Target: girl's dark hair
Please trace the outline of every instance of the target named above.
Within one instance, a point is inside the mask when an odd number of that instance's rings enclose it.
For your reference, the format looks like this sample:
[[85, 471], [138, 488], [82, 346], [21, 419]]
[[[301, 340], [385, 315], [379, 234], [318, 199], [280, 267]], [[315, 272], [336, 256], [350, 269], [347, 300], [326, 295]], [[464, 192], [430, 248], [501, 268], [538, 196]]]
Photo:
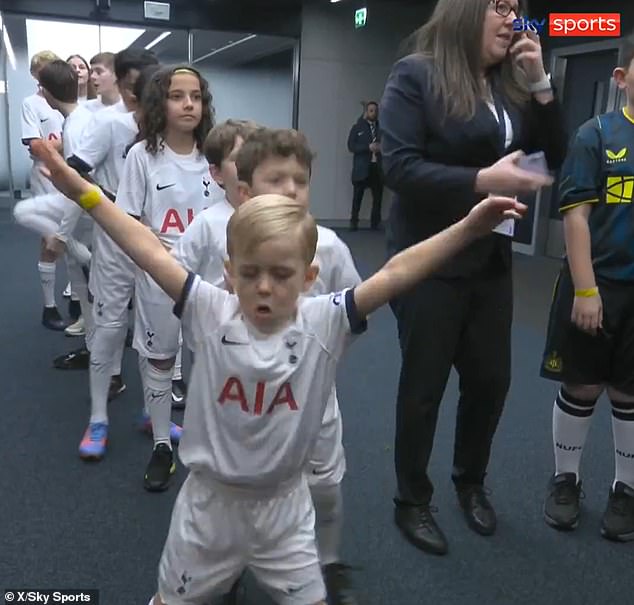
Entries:
[[[432, 67], [432, 79], [431, 84], [434, 94], [444, 107], [446, 115], [469, 120], [475, 113], [477, 100], [483, 92], [479, 77], [481, 69], [481, 52], [484, 20], [490, 4], [489, 0], [437, 0], [433, 13], [427, 22], [408, 39], [409, 47], [414, 43], [414, 52], [422, 58], [427, 59]], [[509, 52], [505, 59], [491, 69], [492, 74], [499, 80], [501, 91], [511, 103], [520, 106], [530, 99], [524, 79], [514, 65]], [[519, 13], [525, 15], [527, 0], [519, 0]]]
[[134, 95], [140, 103], [143, 97], [144, 92], [148, 84], [156, 73], [160, 68], [160, 65], [154, 64], [155, 65], [150, 65], [141, 70], [133, 86], [132, 91]]
[[146, 150], [153, 154], [157, 153], [161, 147], [160, 139], [164, 134], [167, 128], [166, 104], [173, 74], [182, 70], [196, 76], [200, 83], [202, 102], [202, 113], [201, 120], [192, 133], [198, 150], [203, 153], [204, 142], [209, 132], [214, 125], [214, 116], [213, 99], [207, 82], [197, 70], [187, 65], [180, 65], [174, 67], [162, 68], [154, 73], [145, 87], [141, 99], [141, 119], [139, 125], [138, 141], [144, 140], [146, 144]]
[[[89, 100], [97, 98], [97, 94], [93, 84], [89, 76], [88, 78], [86, 92], [87, 90], [87, 99]], [[66, 63], [69, 63], [72, 58], [77, 58], [83, 62], [90, 75], [91, 70], [91, 66], [85, 58], [78, 54], [74, 54], [67, 57]]]

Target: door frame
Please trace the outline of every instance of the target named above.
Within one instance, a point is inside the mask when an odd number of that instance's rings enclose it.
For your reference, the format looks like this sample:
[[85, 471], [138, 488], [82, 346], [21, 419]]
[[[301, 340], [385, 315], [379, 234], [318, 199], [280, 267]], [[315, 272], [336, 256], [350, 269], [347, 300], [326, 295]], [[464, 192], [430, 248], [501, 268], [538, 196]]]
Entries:
[[[572, 56], [612, 50], [618, 50], [617, 61], [620, 61], [622, 52], [619, 39], [615, 38], [605, 41], [577, 44], [553, 49], [550, 54], [550, 70], [551, 78], [561, 104], [565, 103], [565, 93], [564, 89], [568, 58]], [[550, 218], [550, 206], [551, 198], [549, 195], [541, 213], [540, 228], [542, 235], [540, 239], [543, 245], [542, 252], [547, 257], [562, 258], [565, 252], [565, 243], [563, 229], [563, 220]], [[622, 95], [611, 76], [608, 91], [608, 96], [605, 111], [607, 112], [615, 110], [621, 101]], [[595, 111], [598, 111], [598, 95], [603, 89], [599, 86], [595, 92]]]

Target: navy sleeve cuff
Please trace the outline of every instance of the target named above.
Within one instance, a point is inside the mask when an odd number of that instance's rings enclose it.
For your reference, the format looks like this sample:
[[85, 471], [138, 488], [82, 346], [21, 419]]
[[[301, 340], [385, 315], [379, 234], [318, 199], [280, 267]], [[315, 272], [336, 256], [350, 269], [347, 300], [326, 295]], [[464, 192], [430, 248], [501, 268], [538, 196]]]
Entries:
[[184, 308], [188, 298], [196, 276], [196, 274], [192, 272], [189, 272], [186, 280], [183, 287], [179, 301], [177, 301], [173, 308], [173, 312], [175, 316], [181, 319]]
[[360, 316], [354, 299], [354, 287], [345, 291], [345, 303], [346, 311], [352, 334], [361, 334], [367, 330], [367, 319]]
[[67, 159], [67, 164], [81, 174], [86, 174], [90, 173], [94, 168], [89, 164], [80, 158], [74, 155]]

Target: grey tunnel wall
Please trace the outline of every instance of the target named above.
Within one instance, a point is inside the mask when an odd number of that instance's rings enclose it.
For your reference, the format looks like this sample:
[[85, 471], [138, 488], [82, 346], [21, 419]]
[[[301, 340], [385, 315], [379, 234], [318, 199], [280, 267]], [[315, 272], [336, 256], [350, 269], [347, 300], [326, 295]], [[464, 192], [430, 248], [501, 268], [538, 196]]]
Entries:
[[[420, 6], [405, 5], [396, 1], [381, 5], [369, 4], [367, 27], [356, 30], [354, 26], [355, 3], [305, 5], [302, 24], [299, 100], [299, 128], [304, 131], [317, 155], [311, 185], [311, 208], [317, 219], [336, 225], [347, 224], [351, 207], [352, 187], [350, 180], [352, 157], [346, 147], [349, 130], [361, 114], [361, 101], [373, 99], [379, 101], [390, 69], [397, 56], [399, 44], [423, 22], [431, 10], [432, 3], [421, 2]], [[361, 219], [369, 217], [370, 205], [366, 200], [362, 208]], [[385, 217], [389, 209], [389, 197], [386, 191], [383, 213]]]

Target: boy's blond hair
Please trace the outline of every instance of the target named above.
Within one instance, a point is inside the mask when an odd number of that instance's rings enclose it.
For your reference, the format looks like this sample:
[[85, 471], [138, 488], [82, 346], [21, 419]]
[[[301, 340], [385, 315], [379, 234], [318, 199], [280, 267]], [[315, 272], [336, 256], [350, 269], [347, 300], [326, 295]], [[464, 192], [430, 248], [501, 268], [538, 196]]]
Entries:
[[287, 197], [275, 194], [268, 194], [255, 197], [242, 204], [232, 215], [227, 226], [227, 249], [229, 258], [233, 258], [237, 253], [253, 253], [255, 249], [263, 243], [275, 238], [282, 237], [288, 240], [297, 240], [303, 261], [308, 265], [314, 260], [317, 244], [317, 228], [315, 220], [304, 205]]
[[209, 133], [204, 143], [203, 150], [205, 157], [210, 165], [214, 165], [219, 168], [222, 162], [228, 158], [234, 148], [237, 138], [240, 137], [245, 140], [254, 132], [261, 127], [253, 121], [229, 119], [215, 126]]
[[312, 162], [315, 156], [309, 146], [305, 134], [293, 129], [280, 129], [260, 128], [250, 136], [241, 149], [236, 160], [237, 171], [239, 180], [251, 185], [254, 171], [264, 162], [272, 157], [287, 158], [294, 156], [299, 164], [310, 172], [312, 168]]
[[53, 52], [48, 50], [44, 50], [33, 55], [31, 59], [30, 66], [30, 73], [34, 76], [47, 64], [53, 61], [61, 59]]

